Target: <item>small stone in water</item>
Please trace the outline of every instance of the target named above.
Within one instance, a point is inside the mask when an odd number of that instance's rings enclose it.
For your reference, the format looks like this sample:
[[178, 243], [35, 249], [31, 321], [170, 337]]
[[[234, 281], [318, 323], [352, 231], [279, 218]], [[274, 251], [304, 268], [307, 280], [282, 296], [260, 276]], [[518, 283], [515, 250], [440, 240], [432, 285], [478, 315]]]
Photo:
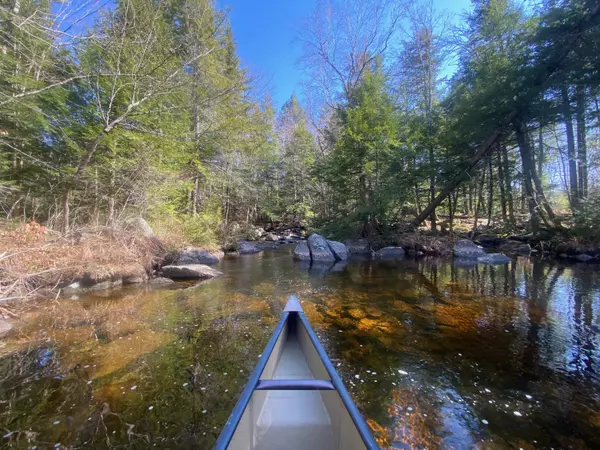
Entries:
[[190, 383], [185, 382], [187, 383], [183, 383], [183, 387], [189, 386], [187, 385]]
[[376, 372], [372, 372], [372, 375], [376, 375]]
[[398, 370], [399, 374], [404, 375], [408, 375], [408, 372], [407, 372], [403, 370]]
[[60, 421], [54, 421], [53, 424], [55, 425], [60, 424]]
[[412, 411], [414, 409], [412, 407], [408, 407], [407, 409], [408, 411]]
[[149, 410], [153, 410], [154, 407], [153, 406], [149, 406], [148, 408]]
[[133, 390], [136, 390], [137, 389], [137, 385], [133, 386], [129, 389]]
[[521, 417], [522, 415], [520, 412], [516, 411], [514, 411], [514, 415], [518, 417]]
[[485, 391], [485, 392], [490, 393], [491, 391], [490, 390], [486, 388]]
[[91, 380], [87, 382], [88, 385], [92, 384], [92, 381]]
[[532, 398], [532, 396], [530, 395], [526, 395], [526, 398], [529, 400], [533, 399]]
[[226, 376], [227, 374], [227, 372], [224, 372], [223, 375]]
[[226, 389], [225, 392], [228, 392], [228, 389]]
[[484, 419], [483, 418], [481, 422], [486, 425], [487, 425], [490, 423], [486, 420]]
[[356, 375], [355, 376], [356, 379], [360, 379], [360, 377], [358, 374]]
[[207, 412], [207, 410], [202, 410], [202, 414], [206, 414]]

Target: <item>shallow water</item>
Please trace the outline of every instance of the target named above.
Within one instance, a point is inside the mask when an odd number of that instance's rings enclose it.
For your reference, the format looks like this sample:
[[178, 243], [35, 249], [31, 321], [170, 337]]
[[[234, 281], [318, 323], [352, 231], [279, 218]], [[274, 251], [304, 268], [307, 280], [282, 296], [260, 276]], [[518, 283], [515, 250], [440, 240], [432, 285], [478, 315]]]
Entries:
[[356, 261], [330, 268], [313, 267], [293, 261], [289, 245], [278, 251], [224, 260], [218, 268], [227, 275], [195, 287], [176, 290], [125, 289], [114, 294], [50, 301], [28, 314], [19, 325], [19, 334], [0, 345], [0, 446], [11, 448], [211, 448], [281, 313], [287, 295], [299, 296], [307, 315], [383, 448], [408, 449], [417, 448], [570, 448], [600, 448], [600, 271], [598, 266], [570, 266], [523, 258], [507, 266], [459, 266], [450, 260]]

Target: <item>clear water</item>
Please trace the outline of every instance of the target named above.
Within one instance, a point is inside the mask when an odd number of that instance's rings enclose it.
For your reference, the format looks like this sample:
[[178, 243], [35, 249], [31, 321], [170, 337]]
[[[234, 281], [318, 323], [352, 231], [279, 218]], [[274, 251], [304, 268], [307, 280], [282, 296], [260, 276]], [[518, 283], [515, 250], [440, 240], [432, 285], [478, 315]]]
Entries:
[[45, 302], [22, 318], [16, 335], [0, 344], [0, 446], [8, 448], [171, 448], [210, 449], [281, 313], [288, 294], [301, 298], [305, 311], [382, 448], [480, 448], [485, 449], [600, 448], [600, 266], [571, 266], [525, 258], [506, 266], [460, 266], [449, 260], [425, 259], [396, 262], [358, 260], [331, 268], [314, 267], [291, 260], [292, 246], [279, 250], [224, 260], [218, 267], [226, 276], [200, 285], [175, 290], [129, 289], [110, 294]]

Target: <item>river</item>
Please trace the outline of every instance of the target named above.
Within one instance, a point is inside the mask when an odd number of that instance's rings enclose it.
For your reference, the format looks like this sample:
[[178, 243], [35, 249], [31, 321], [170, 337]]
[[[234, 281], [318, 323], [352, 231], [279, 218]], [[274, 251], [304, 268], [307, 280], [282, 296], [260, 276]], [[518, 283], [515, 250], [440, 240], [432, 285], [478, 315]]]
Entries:
[[400, 262], [357, 260], [327, 270], [292, 261], [292, 246], [224, 260], [217, 266], [226, 276], [182, 289], [129, 288], [110, 293], [46, 301], [26, 314], [18, 325], [19, 333], [0, 343], [0, 412], [1, 446], [9, 448], [174, 448], [210, 449], [267, 341], [289, 295], [296, 295], [382, 448], [404, 449], [469, 448], [502, 449], [599, 448], [600, 442], [600, 266], [573, 265], [522, 258], [506, 266], [469, 266], [437, 258], [408, 259]]

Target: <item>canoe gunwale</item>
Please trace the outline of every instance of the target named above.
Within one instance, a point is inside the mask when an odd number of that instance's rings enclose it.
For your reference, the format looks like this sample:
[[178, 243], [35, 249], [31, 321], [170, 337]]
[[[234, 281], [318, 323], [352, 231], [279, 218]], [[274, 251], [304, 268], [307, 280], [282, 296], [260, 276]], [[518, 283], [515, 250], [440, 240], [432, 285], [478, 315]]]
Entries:
[[236, 404], [222, 430], [213, 449], [216, 450], [227, 450], [242, 416], [250, 401], [264, 369], [285, 326], [289, 318], [289, 312], [284, 312], [262, 354], [255, 369], [252, 373]]
[[323, 347], [303, 312], [297, 314], [308, 334], [330, 377], [332, 383], [346, 408], [364, 443], [367, 449], [372, 450], [377, 450], [380, 448], [375, 441], [367, 424], [355, 404], [337, 372], [326, 353]]
[[[244, 388], [236, 405], [232, 411], [219, 436], [213, 450], [227, 450], [238, 426], [255, 390], [332, 390], [337, 392], [367, 450], [378, 450], [379, 448], [373, 437], [369, 428], [339, 376], [307, 319], [296, 297], [291, 297], [264, 351]], [[325, 369], [331, 380], [261, 380], [260, 378], [289, 319], [296, 317], [300, 320]]]

